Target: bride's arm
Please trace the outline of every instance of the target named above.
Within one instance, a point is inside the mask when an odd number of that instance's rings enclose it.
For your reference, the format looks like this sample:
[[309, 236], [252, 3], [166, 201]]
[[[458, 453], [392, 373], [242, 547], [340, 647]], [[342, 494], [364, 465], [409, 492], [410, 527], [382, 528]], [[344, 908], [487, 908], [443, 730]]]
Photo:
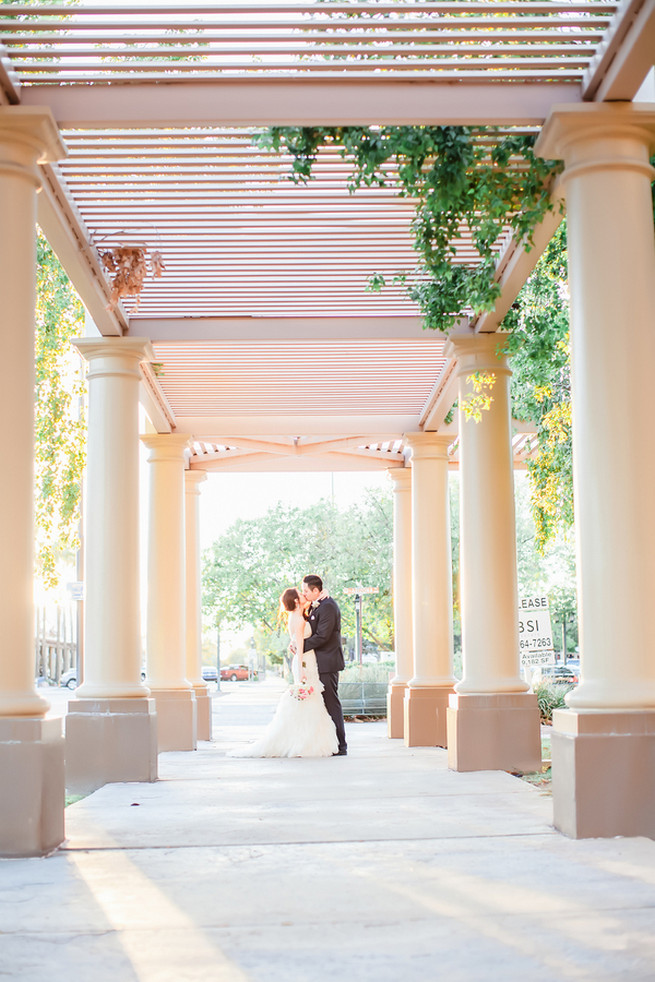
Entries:
[[296, 648], [296, 661], [298, 677], [296, 681], [300, 682], [303, 676], [303, 643], [305, 623], [304, 618], [300, 614], [294, 617], [293, 630], [293, 638]]

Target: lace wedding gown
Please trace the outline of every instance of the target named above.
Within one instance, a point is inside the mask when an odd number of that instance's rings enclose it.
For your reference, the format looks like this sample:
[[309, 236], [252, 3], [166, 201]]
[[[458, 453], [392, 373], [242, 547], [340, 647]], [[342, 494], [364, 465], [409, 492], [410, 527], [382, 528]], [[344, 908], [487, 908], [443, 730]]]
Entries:
[[[314, 651], [309, 651], [293, 657], [292, 667], [294, 684], [282, 694], [273, 719], [268, 725], [261, 738], [249, 747], [233, 752], [228, 756], [249, 757], [326, 757], [338, 752], [338, 743], [334, 724], [325, 707], [322, 695], [323, 686], [320, 681]], [[300, 615], [294, 611], [289, 618], [289, 633], [293, 640]], [[300, 700], [296, 695], [302, 679], [304, 689], [313, 688], [313, 692]], [[309, 624], [304, 624], [304, 638], [311, 634]], [[299, 656], [304, 664], [299, 667]]]

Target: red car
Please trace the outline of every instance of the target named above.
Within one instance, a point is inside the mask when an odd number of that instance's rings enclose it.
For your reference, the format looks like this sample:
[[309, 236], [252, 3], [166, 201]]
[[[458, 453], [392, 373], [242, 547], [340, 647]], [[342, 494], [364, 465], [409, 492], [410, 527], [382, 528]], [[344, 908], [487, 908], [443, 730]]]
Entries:
[[220, 673], [222, 681], [239, 681], [248, 680], [251, 676], [255, 678], [257, 674], [256, 670], [251, 672], [247, 665], [229, 665], [225, 667], [222, 667]]

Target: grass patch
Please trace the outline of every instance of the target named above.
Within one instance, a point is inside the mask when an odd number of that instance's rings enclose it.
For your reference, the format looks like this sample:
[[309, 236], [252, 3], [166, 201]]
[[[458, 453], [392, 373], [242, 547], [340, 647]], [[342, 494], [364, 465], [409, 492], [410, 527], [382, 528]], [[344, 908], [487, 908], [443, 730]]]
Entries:
[[65, 808], [83, 799], [89, 795], [87, 794], [65, 794]]

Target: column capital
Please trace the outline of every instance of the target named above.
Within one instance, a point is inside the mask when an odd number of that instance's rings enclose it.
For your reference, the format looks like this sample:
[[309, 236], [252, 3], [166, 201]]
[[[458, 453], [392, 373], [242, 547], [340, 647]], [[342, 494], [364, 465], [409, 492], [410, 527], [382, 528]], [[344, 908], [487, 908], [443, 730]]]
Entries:
[[188, 469], [184, 471], [185, 487], [185, 491], [190, 494], [200, 494], [200, 485], [206, 481], [207, 477], [206, 471], [197, 469], [196, 470]]
[[404, 438], [412, 453], [412, 461], [419, 459], [433, 458], [448, 460], [448, 450], [453, 441], [453, 435], [444, 436], [434, 432], [424, 431], [405, 433]]
[[165, 433], [163, 434], [153, 434], [141, 435], [140, 440], [151, 451], [148, 459], [149, 463], [164, 461], [175, 461], [184, 462], [186, 450], [191, 439], [190, 434]]
[[505, 336], [494, 333], [480, 334], [464, 337], [451, 337], [447, 342], [444, 348], [444, 356], [457, 358], [458, 366], [457, 375], [463, 375], [478, 371], [486, 371], [498, 374], [511, 374], [508, 364], [507, 356], [503, 349], [505, 341]]
[[600, 169], [628, 168], [642, 172], [652, 180], [655, 172], [649, 163], [649, 155], [655, 147], [655, 104], [604, 103], [600, 104], [568, 105], [555, 106], [545, 123], [535, 146], [535, 153], [545, 158], [564, 160], [567, 168], [565, 178]]
[[129, 376], [141, 379], [140, 366], [142, 362], [156, 360], [149, 338], [93, 338], [76, 338], [71, 341], [88, 363], [87, 377], [91, 379], [108, 376]]
[[67, 149], [60, 136], [58, 128], [50, 109], [45, 107], [30, 107], [0, 106], [0, 173], [24, 177], [38, 188], [41, 182], [37, 164], [56, 161], [67, 156]]
[[404, 467], [391, 468], [387, 470], [387, 474], [393, 484], [393, 488], [394, 492], [402, 492], [411, 488], [411, 468], [407, 466], [403, 466]]

